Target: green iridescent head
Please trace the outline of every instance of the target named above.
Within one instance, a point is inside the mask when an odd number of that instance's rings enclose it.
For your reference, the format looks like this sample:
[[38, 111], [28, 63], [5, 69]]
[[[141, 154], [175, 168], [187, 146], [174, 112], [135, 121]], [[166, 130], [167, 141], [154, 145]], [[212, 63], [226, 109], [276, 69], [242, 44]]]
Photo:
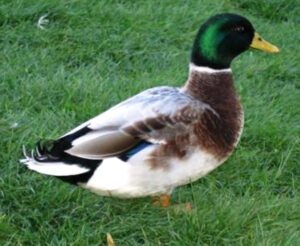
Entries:
[[[251, 47], [271, 52], [278, 52], [278, 48], [268, 43], [258, 36], [250, 22], [244, 17], [234, 14], [220, 14], [212, 17], [204, 24], [201, 27], [196, 37], [192, 51], [191, 62], [198, 66], [202, 66], [219, 69], [229, 68], [231, 63], [234, 58]], [[268, 49], [264, 47], [268, 45]]]

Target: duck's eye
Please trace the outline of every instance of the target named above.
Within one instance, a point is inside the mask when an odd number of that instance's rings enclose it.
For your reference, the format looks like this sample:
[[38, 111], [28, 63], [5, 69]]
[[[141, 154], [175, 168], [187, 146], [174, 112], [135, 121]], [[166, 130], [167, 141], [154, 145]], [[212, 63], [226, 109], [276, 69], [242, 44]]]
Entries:
[[243, 26], [235, 26], [233, 29], [234, 31], [239, 32], [243, 32], [245, 30]]

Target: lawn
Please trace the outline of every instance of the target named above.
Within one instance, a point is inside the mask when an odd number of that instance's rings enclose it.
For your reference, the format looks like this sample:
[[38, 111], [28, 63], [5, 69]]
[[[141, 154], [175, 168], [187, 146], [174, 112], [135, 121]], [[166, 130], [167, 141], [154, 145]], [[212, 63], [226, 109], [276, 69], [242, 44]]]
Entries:
[[[176, 245], [180, 246], [205, 245], [300, 245], [300, 79], [299, 19], [300, 5], [298, 1], [245, 0], [141, 1], [113, 1], [3, 0], [0, 5], [0, 50], [0, 96], [0, 245], [106, 245], [106, 232], [111, 233], [117, 245]], [[276, 55], [253, 51], [247, 52], [235, 60], [232, 67], [238, 92], [241, 96], [245, 112], [245, 129], [240, 143], [231, 158], [222, 166], [204, 178], [190, 185], [178, 188], [173, 194], [172, 201], [176, 203], [192, 202], [193, 210], [190, 214], [176, 213], [172, 210], [152, 206], [149, 198], [129, 200], [101, 197], [53, 178], [44, 176], [27, 170], [19, 164], [23, 144], [31, 148], [40, 138], [56, 138], [80, 123], [144, 89], [160, 85], [181, 86], [186, 79], [191, 46], [198, 28], [209, 16], [222, 12], [234, 12], [248, 17], [262, 36], [279, 47], [282, 51]], [[48, 20], [43, 29], [37, 27], [38, 18], [46, 14]]]

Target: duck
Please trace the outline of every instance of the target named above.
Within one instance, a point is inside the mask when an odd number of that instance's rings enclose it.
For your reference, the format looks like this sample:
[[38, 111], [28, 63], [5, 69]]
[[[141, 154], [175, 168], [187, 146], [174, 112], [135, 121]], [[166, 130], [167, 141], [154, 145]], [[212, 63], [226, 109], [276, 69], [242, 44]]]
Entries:
[[224, 163], [233, 152], [238, 143], [242, 133], [244, 122], [244, 116], [239, 97], [235, 89], [231, 67], [232, 62], [237, 56], [251, 48], [271, 53], [279, 52], [278, 48], [265, 40], [256, 32], [250, 21], [246, 18], [237, 14], [229, 13], [222, 13], [210, 17], [200, 28], [196, 35], [193, 45], [190, 59], [188, 77], [181, 87], [161, 86], [145, 90], [114, 106], [95, 117], [81, 124], [55, 140], [42, 140], [29, 152], [23, 147], [24, 158], [19, 161], [29, 169], [44, 175], [54, 176], [66, 182], [89, 190], [99, 195], [123, 198], [153, 197], [163, 207], [169, 207], [171, 194], [175, 188], [195, 181], [206, 175]]

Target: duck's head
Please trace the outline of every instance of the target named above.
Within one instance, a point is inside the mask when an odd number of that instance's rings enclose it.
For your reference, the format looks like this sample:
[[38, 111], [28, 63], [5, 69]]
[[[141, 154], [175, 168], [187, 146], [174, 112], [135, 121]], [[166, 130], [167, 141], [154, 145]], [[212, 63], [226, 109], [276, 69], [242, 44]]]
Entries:
[[192, 51], [191, 62], [198, 66], [203, 66], [215, 69], [222, 69], [229, 68], [231, 63], [234, 58], [251, 47], [268, 52], [279, 52], [279, 49], [261, 38], [252, 25], [246, 18], [235, 14], [220, 14], [212, 17], [203, 24], [197, 34]]

